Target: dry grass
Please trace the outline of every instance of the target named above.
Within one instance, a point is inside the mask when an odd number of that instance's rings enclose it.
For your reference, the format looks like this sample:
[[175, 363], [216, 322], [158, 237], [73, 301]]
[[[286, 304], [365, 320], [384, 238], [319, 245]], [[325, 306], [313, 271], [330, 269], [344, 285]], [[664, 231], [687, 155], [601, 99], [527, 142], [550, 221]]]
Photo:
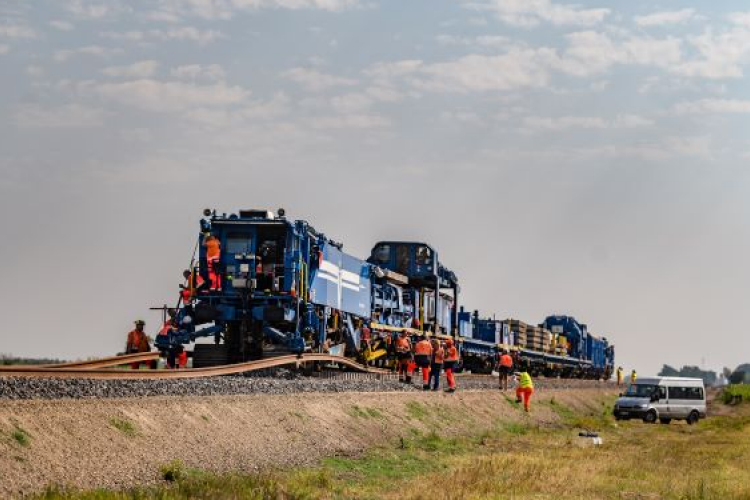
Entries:
[[[349, 499], [448, 500], [499, 499], [603, 499], [636, 500], [654, 499], [679, 500], [717, 499], [728, 500], [750, 499], [750, 417], [741, 412], [700, 422], [697, 426], [675, 423], [668, 425], [649, 425], [638, 422], [615, 423], [609, 415], [611, 401], [602, 399], [575, 410], [553, 400], [537, 402], [552, 409], [557, 418], [541, 426], [533, 418], [501, 423], [493, 430], [478, 435], [446, 437], [442, 434], [413, 432], [412, 436], [390, 446], [372, 450], [361, 458], [335, 458], [326, 460], [317, 468], [270, 473], [260, 476], [216, 476], [198, 471], [179, 470], [170, 486], [132, 490], [115, 494], [103, 491], [84, 493], [50, 491], [44, 498], [86, 499], [199, 498]], [[605, 443], [601, 446], [592, 446], [577, 436], [580, 428], [598, 429]], [[431, 408], [423, 406], [410, 409], [413, 419], [431, 419]], [[373, 418], [367, 412], [357, 409], [357, 418]]]

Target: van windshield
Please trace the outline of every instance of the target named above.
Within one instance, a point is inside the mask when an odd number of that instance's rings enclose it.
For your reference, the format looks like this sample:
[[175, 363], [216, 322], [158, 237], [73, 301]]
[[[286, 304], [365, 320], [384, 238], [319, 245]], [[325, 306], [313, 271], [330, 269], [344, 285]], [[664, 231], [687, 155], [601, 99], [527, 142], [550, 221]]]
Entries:
[[648, 398], [653, 394], [657, 387], [656, 385], [646, 384], [631, 384], [628, 388], [624, 396], [633, 397], [637, 397]]

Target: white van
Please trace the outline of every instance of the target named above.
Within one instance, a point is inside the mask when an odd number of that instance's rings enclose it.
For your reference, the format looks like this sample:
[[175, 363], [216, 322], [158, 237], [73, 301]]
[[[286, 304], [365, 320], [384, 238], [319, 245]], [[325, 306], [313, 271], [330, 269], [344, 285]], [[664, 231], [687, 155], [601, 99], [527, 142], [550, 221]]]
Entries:
[[633, 418], [641, 419], [648, 423], [655, 423], [657, 420], [666, 425], [673, 419], [686, 420], [689, 425], [695, 424], [701, 418], [706, 418], [706, 408], [705, 389], [702, 379], [677, 377], [656, 377], [654, 378], [639, 378], [635, 384], [629, 385], [627, 391], [619, 397], [614, 406], [614, 415], [616, 420], [625, 420]]

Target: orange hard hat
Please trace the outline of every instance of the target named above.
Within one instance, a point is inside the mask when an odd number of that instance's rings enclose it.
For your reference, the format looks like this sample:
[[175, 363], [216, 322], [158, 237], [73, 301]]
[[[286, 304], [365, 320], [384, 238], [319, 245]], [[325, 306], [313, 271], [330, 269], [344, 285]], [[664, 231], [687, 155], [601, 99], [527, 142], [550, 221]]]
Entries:
[[453, 340], [450, 338], [449, 338], [445, 340], [446, 345], [448, 346], [452, 346], [453, 344]]

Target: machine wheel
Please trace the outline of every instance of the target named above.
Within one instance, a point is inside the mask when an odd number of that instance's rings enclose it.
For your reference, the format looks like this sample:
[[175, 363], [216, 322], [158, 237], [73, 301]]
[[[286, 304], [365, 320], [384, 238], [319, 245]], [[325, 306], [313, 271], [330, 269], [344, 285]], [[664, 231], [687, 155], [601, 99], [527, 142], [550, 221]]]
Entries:
[[229, 347], [225, 344], [195, 344], [193, 351], [193, 368], [210, 367], [229, 364]]
[[671, 420], [671, 418], [660, 418], [659, 420], [661, 424], [665, 424], [666, 425], [670, 424]]
[[643, 421], [647, 423], [652, 424], [656, 422], [657, 420], [657, 415], [656, 411], [652, 410], [651, 410], [643, 417]]
[[686, 420], [687, 424], [689, 425], [693, 425], [697, 423], [699, 421], [700, 417], [697, 411], [692, 411], [688, 416]]

